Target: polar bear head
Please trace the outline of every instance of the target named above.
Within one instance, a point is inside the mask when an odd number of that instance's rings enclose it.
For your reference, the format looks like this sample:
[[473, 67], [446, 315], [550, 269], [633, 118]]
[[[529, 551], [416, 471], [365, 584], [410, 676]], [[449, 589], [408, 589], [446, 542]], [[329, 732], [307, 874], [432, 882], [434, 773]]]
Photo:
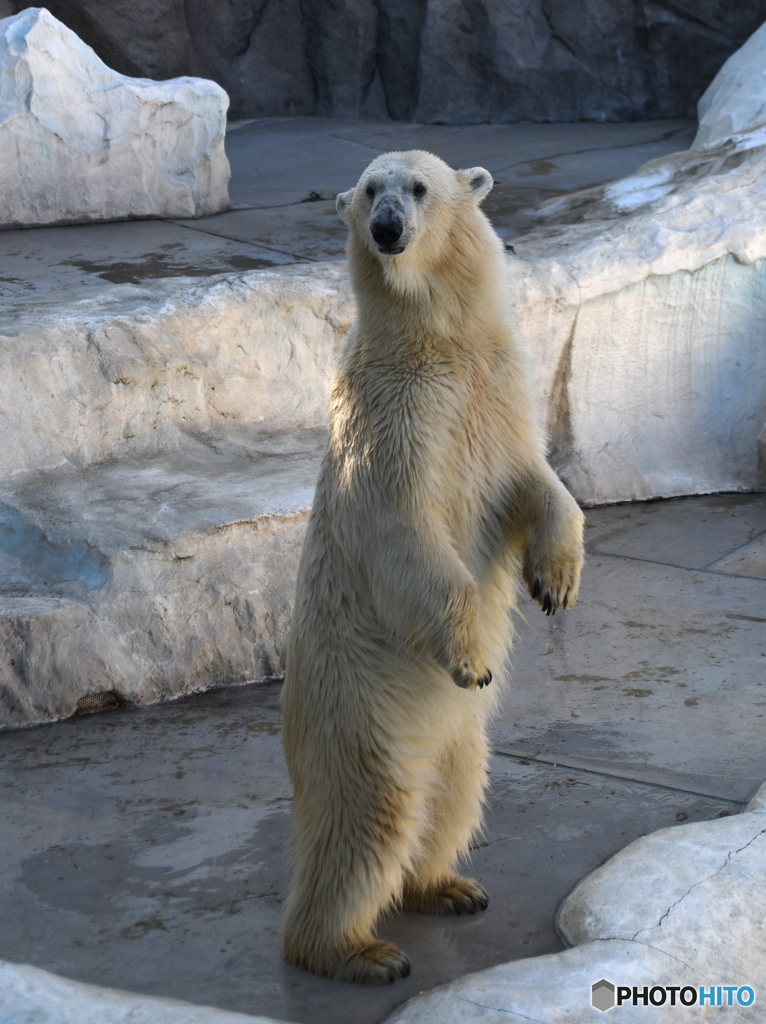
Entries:
[[349, 227], [349, 255], [352, 262], [371, 257], [382, 265], [386, 277], [402, 285], [416, 273], [434, 267], [453, 251], [465, 245], [467, 235], [494, 235], [488, 222], [477, 207], [493, 186], [493, 179], [489, 172], [480, 167], [455, 171], [436, 156], [424, 151], [414, 150], [381, 155], [369, 165], [354, 188], [337, 196], [337, 211]]

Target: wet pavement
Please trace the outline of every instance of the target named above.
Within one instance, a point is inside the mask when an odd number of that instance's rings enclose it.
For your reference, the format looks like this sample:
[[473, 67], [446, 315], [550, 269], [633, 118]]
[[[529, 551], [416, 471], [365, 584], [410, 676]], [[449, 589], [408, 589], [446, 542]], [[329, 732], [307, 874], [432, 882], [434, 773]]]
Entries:
[[0, 955], [77, 979], [309, 1024], [373, 1024], [411, 995], [473, 970], [562, 948], [553, 926], [556, 908], [578, 880], [636, 837], [659, 828], [736, 813], [766, 775], [763, 716], [766, 712], [766, 498], [758, 495], [720, 495], [587, 510], [588, 561], [577, 608], [549, 619], [525, 598], [518, 618], [513, 679], [493, 735], [492, 791], [485, 832], [473, 852], [470, 870], [490, 891], [490, 909], [474, 918], [389, 917], [379, 931], [405, 948], [414, 965], [410, 979], [375, 990], [315, 978], [281, 961], [278, 928], [287, 874], [285, 843], [291, 793], [281, 753], [278, 683], [221, 690], [152, 708], [105, 711], [56, 725], [0, 734]]
[[766, 495], [723, 495], [587, 509], [586, 540], [589, 552], [579, 607], [574, 614], [545, 618], [531, 613], [520, 626], [515, 668], [517, 678], [525, 680], [495, 733], [495, 744], [506, 751], [532, 753], [539, 758], [743, 802], [766, 777], [766, 561], [746, 554], [763, 549], [766, 527]]
[[648, 160], [689, 147], [697, 127], [693, 121], [448, 126], [294, 118], [247, 122], [230, 125], [226, 145], [232, 169], [231, 211], [197, 220], [145, 221], [0, 231], [0, 296], [22, 296], [103, 283], [139, 283], [163, 277], [198, 276], [299, 262], [343, 258], [346, 229], [334, 210], [336, 194], [353, 186], [367, 164], [385, 150], [421, 148], [434, 152], [455, 167], [483, 165], [494, 175], [496, 184], [483, 205], [500, 235], [508, 241], [534, 223], [534, 209], [551, 197], [628, 175]]

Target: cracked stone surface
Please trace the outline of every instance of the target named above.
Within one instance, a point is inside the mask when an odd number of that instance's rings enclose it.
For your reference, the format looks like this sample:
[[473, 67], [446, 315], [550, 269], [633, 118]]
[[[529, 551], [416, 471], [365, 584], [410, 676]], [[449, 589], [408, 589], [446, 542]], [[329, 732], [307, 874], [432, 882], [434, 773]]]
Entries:
[[[662, 952], [638, 943], [621, 940], [596, 940], [561, 953], [510, 963], [466, 977], [413, 1000], [386, 1019], [386, 1024], [505, 1024], [528, 1021], [534, 1024], [588, 1024], [611, 1019], [590, 1005], [592, 984], [602, 978], [631, 987], [685, 985], [700, 986], [702, 979]], [[706, 1006], [663, 1008], [623, 1005], [613, 1014], [619, 1019], [642, 1024], [666, 1024], [670, 1020], [689, 1022], [721, 1020], [721, 1016], [738, 1024], [754, 1024], [762, 1019], [760, 1007], [756, 1016], [736, 1006], [724, 1009]]]
[[663, 830], [639, 839], [583, 881], [566, 900], [559, 915], [559, 926], [568, 943], [576, 946], [598, 939], [625, 939], [645, 943], [684, 963], [700, 977], [756, 979], [766, 952], [766, 934], [762, 923], [764, 915], [758, 880], [766, 867], [766, 821], [761, 810], [708, 823], [691, 824], [679, 829]]
[[766, 538], [759, 537], [714, 564], [714, 568], [730, 573], [751, 576], [766, 576]]
[[4, 184], [0, 196], [0, 228], [154, 217], [195, 217], [228, 209], [229, 166], [223, 149], [228, 96], [215, 82], [190, 78], [159, 82], [127, 77], [109, 69], [96, 53], [45, 8], [30, 8], [0, 21], [0, 172]]

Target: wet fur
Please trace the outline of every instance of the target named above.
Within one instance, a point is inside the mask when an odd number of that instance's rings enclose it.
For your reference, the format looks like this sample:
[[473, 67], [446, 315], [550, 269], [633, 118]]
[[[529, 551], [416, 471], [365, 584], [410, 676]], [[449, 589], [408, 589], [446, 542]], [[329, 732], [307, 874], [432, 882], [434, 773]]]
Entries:
[[[286, 958], [320, 975], [379, 984], [409, 973], [407, 957], [373, 932], [381, 911], [397, 905], [432, 913], [472, 912], [487, 905], [478, 883], [455, 876], [456, 865], [480, 827], [487, 776], [487, 723], [499, 694], [511, 631], [508, 616], [522, 575], [536, 599], [550, 611], [575, 602], [582, 559], [582, 514], [547, 464], [525, 364], [507, 313], [504, 251], [479, 205], [481, 169], [455, 172], [429, 153], [412, 152], [379, 157], [338, 205], [349, 226], [348, 258], [358, 305], [357, 319], [346, 337], [332, 391], [330, 435], [301, 558], [283, 694], [285, 752], [296, 792], [292, 828], [295, 868], [283, 925]], [[381, 258], [370, 238], [369, 181], [402, 191], [413, 238], [401, 255]], [[420, 205], [408, 198], [414, 174], [428, 185]]]

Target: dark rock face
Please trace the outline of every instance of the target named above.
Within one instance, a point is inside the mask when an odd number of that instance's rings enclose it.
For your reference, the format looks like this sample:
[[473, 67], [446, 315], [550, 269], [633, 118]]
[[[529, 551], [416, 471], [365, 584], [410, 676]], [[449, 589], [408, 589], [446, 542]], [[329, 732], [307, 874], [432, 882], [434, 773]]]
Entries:
[[[766, 0], [385, 0], [48, 0], [48, 9], [89, 43], [111, 67], [128, 74], [162, 79], [188, 73], [213, 78], [230, 92], [232, 118], [307, 114], [332, 117], [376, 117], [447, 123], [645, 119], [695, 116], [696, 102], [724, 61], [766, 18]], [[0, 0], [0, 16], [15, 13], [26, 5], [15, 0]]]

